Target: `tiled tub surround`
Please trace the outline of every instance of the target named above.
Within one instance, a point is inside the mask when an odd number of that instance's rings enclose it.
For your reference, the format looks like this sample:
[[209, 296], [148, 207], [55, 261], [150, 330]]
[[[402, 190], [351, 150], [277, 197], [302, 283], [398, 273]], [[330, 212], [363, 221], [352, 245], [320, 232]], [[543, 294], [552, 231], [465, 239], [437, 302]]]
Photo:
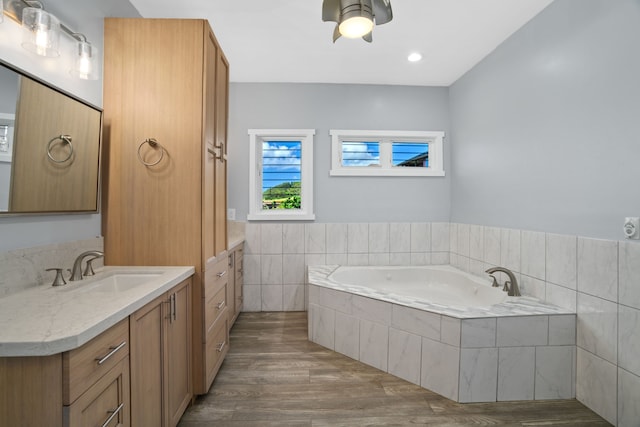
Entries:
[[348, 286], [332, 281], [327, 277], [337, 266], [309, 266], [309, 337], [311, 341], [424, 387], [458, 402], [480, 402], [514, 400], [575, 398], [575, 315], [569, 310], [543, 304], [532, 298], [519, 298], [486, 308], [473, 308], [465, 309], [446, 307], [400, 295], [383, 293], [357, 286]]
[[479, 276], [488, 267], [500, 265], [511, 269], [516, 274], [522, 293], [577, 312], [577, 357], [576, 398], [616, 426], [637, 426], [640, 414], [640, 367], [637, 362], [640, 358], [640, 242], [603, 240], [568, 235], [467, 224], [445, 223], [294, 223], [246, 223], [245, 268], [245, 311], [279, 311], [304, 310], [304, 279], [306, 266], [328, 264], [357, 265], [420, 265], [449, 263]]
[[516, 273], [523, 294], [534, 296], [550, 303], [577, 311], [576, 398], [611, 423], [620, 426], [640, 426], [640, 317], [640, 242], [604, 240], [575, 236], [473, 225], [451, 223], [450, 228], [450, 255], [452, 264], [473, 274], [478, 274], [493, 265], [501, 265], [511, 269]]

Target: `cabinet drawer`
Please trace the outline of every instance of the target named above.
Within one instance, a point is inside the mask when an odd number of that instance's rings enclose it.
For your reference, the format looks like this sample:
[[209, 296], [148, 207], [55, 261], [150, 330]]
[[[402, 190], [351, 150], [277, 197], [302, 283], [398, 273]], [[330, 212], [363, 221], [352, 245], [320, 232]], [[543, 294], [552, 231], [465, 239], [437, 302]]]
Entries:
[[206, 368], [207, 388], [210, 386], [229, 348], [228, 321], [228, 311], [225, 307], [222, 314], [207, 334], [206, 349]]
[[68, 406], [75, 401], [84, 391], [128, 355], [129, 351], [129, 322], [127, 318], [80, 347], [63, 354], [63, 403]]
[[129, 385], [129, 360], [126, 356], [110, 370], [83, 394], [70, 406], [64, 406], [64, 427], [106, 426], [113, 427], [130, 425]]
[[209, 333], [215, 322], [219, 319], [221, 315], [225, 310], [228, 304], [226, 294], [226, 285], [224, 285], [213, 297], [206, 301], [205, 308], [205, 322], [207, 334]]
[[226, 257], [221, 261], [216, 263], [212, 268], [205, 272], [205, 278], [204, 293], [203, 297], [207, 300], [219, 292], [220, 289], [227, 283], [228, 279], [227, 275], [228, 271], [227, 259]]

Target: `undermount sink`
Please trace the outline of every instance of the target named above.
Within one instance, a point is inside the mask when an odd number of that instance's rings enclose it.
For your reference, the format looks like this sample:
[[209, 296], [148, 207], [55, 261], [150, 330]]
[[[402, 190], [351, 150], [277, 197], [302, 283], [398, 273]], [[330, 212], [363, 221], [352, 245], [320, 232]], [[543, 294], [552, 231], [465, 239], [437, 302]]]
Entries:
[[93, 278], [86, 278], [81, 281], [67, 282], [73, 286], [61, 286], [63, 291], [76, 292], [87, 292], [113, 294], [125, 292], [150, 282], [163, 274], [162, 272], [116, 272], [108, 272], [105, 276]]

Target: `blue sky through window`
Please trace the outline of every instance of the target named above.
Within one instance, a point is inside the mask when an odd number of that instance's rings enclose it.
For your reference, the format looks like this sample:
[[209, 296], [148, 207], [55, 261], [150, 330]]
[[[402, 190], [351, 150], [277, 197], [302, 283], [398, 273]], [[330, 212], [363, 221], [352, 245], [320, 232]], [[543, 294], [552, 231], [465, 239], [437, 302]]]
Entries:
[[395, 142], [392, 143], [392, 162], [393, 166], [403, 166], [424, 167], [428, 167], [428, 143]]
[[263, 143], [262, 152], [262, 165], [263, 171], [262, 188], [262, 192], [285, 182], [301, 182], [301, 141], [269, 141]]
[[369, 142], [364, 141], [360, 142], [342, 142], [342, 166], [361, 166], [380, 165], [380, 146], [379, 142]]

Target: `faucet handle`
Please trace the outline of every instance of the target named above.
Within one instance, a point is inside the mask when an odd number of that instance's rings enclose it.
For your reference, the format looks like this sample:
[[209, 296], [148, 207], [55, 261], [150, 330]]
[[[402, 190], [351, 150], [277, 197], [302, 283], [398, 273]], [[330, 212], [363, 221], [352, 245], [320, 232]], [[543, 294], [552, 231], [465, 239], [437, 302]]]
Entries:
[[61, 286], [66, 284], [67, 283], [64, 278], [62, 273], [63, 269], [61, 268], [49, 268], [45, 270], [48, 271], [56, 271], [56, 276], [52, 284], [52, 286]]
[[86, 261], [86, 264], [85, 269], [83, 275], [83, 277], [91, 276], [95, 275], [92, 264], [92, 260], [93, 261], [100, 257], [98, 256], [96, 256]]
[[494, 287], [499, 287], [499, 285], [496, 278], [493, 274], [488, 275], [491, 277], [493, 281], [491, 286]]

